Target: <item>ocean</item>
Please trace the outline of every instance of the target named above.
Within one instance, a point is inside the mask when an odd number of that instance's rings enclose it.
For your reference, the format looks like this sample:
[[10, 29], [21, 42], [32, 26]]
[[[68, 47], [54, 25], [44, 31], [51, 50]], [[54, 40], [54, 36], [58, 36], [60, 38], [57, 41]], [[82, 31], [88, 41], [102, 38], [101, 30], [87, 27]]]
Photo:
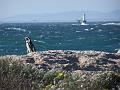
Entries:
[[60, 22], [58, 23], [6, 23], [0, 24], [0, 55], [9, 55], [14, 54], [18, 55], [27, 54], [26, 49], [24, 37], [28, 36], [31, 38], [34, 45], [37, 51], [52, 50], [81, 50], [79, 51], [88, 50], [92, 50], [110, 52], [117, 52], [117, 51], [120, 47], [120, 24], [119, 22], [115, 23], [109, 22], [91, 22], [90, 25], [82, 26], [78, 25], [80, 24], [76, 22]]

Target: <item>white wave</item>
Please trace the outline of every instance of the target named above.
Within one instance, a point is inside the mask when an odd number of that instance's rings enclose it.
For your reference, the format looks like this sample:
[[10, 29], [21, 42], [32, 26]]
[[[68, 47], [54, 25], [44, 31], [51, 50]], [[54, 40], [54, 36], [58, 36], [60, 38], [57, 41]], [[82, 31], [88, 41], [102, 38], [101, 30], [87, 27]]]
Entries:
[[38, 41], [38, 42], [42, 43], [46, 43], [43, 41]]
[[36, 42], [45, 43], [44, 41], [37, 40], [33, 40]]
[[18, 51], [17, 47], [15, 50], [16, 51]]
[[38, 40], [33, 40], [36, 41]]
[[60, 45], [63, 43], [58, 43]]
[[115, 40], [120, 39], [118, 38], [111, 38]]
[[30, 34], [31, 34], [31, 31], [27, 32]]
[[89, 31], [89, 29], [84, 29], [85, 31]]
[[72, 24], [70, 25], [77, 26], [81, 24], [79, 24]]
[[75, 31], [77, 33], [82, 31]]
[[98, 32], [102, 32], [104, 30], [100, 29], [99, 28]]
[[86, 38], [79, 37], [79, 38], [76, 39], [82, 40]]
[[92, 30], [95, 28], [90, 28]]
[[118, 51], [120, 49], [116, 48], [115, 51]]
[[4, 28], [10, 30], [14, 30], [26, 32], [26, 29], [19, 28], [11, 27], [9, 28]]
[[104, 25], [120, 25], [120, 23], [104, 23], [106, 24], [101, 24]]

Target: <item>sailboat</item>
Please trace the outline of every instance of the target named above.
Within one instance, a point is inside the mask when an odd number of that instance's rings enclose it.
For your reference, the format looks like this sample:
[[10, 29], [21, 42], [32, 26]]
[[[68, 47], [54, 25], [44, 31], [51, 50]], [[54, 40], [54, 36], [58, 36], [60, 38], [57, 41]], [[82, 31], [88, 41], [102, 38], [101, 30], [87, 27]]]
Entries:
[[80, 21], [80, 25], [88, 25], [85, 17], [85, 14], [83, 14], [83, 16]]

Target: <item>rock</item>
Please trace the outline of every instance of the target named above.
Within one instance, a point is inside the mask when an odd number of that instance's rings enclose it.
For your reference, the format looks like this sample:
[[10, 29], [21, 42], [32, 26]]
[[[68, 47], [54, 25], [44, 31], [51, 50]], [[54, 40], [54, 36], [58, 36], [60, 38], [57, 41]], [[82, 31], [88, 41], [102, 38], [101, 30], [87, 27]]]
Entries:
[[34, 58], [30, 57], [28, 59], [27, 57], [26, 63], [31, 63], [31, 64], [35, 63], [35, 62]]
[[26, 63], [30, 63], [34, 65], [38, 68], [41, 69], [45, 69], [45, 70], [54, 68], [58, 68], [68, 71], [82, 70], [89, 71], [119, 71], [120, 73], [120, 55], [115, 53], [110, 53], [98, 51], [72, 51], [68, 50], [70, 51], [65, 50], [67, 51], [59, 50], [48, 50], [50, 51], [34, 52], [28, 53], [27, 55], [23, 55], [19, 56], [15, 55], [4, 56], [4, 57], [9, 58], [11, 58], [11, 60], [18, 60], [22, 61]]

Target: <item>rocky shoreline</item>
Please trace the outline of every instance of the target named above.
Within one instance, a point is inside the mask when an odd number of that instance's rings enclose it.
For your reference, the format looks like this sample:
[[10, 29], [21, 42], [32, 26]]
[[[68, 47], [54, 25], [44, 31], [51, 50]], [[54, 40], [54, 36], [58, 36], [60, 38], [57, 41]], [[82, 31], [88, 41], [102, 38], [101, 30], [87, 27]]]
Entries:
[[80, 51], [64, 50], [47, 50], [49, 51], [35, 52], [29, 53], [26, 55], [21, 55], [19, 56], [15, 55], [11, 55], [1, 56], [0, 58], [9, 58], [13, 60], [18, 60], [23, 62], [27, 64], [31, 64], [35, 65], [38, 69], [51, 70], [56, 69], [68, 71], [72, 71], [76, 72], [81, 71], [91, 72], [108, 71], [120, 72], [120, 54], [118, 53], [112, 53], [97, 51]]

